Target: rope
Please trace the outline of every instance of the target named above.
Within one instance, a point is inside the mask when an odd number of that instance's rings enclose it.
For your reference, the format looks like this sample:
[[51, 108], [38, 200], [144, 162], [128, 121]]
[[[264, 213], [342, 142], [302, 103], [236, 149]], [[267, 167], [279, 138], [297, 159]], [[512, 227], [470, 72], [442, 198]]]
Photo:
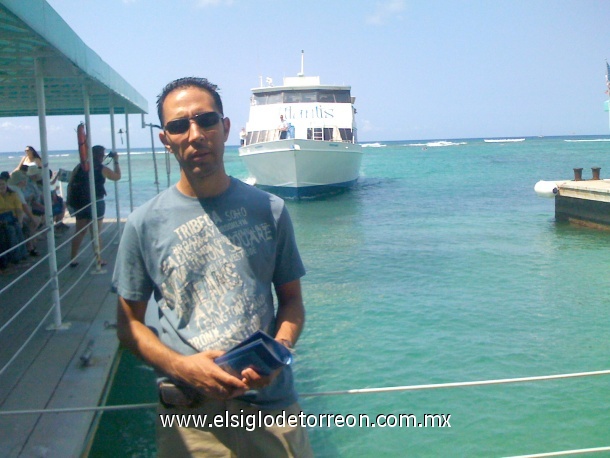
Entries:
[[605, 451], [610, 451], [610, 446], [602, 447], [582, 449], [569, 450], [553, 452], [544, 453], [536, 454], [523, 455], [508, 457], [506, 458], [540, 458], [547, 457], [562, 456], [578, 454], [593, 453]]
[[[403, 391], [409, 391], [448, 388], [479, 386], [530, 382], [573, 378], [589, 376], [610, 375], [610, 370], [606, 370], [552, 375], [478, 381], [446, 383], [375, 388], [370, 388], [300, 394], [299, 397], [313, 397], [343, 395], [377, 393]], [[67, 408], [28, 410], [0, 411], [0, 416], [7, 415], [40, 414], [49, 413], [61, 413], [91, 411], [99, 411], [129, 409], [140, 409], [156, 407], [158, 403], [150, 403], [146, 404], [139, 404], [111, 406], [99, 406]]]
[[572, 378], [588, 376], [609, 375], [610, 370], [603, 370], [599, 371], [586, 372], [551, 375], [504, 379], [464, 382], [460, 382], [436, 384], [398, 386], [394, 387], [354, 389], [350, 390], [322, 392], [314, 393], [305, 393], [298, 395], [301, 397], [311, 397], [353, 394], [361, 394], [404, 391], [410, 391], [432, 389], [460, 387], [479, 386], [529, 382]]
[[136, 404], [120, 405], [102, 406], [57, 408], [43, 409], [18, 410], [6, 411], [0, 411], [0, 416], [9, 415], [42, 414], [53, 413], [73, 413], [95, 411], [101, 412], [123, 410], [132, 410], [153, 408], [157, 407], [158, 403], [146, 403], [144, 404]]

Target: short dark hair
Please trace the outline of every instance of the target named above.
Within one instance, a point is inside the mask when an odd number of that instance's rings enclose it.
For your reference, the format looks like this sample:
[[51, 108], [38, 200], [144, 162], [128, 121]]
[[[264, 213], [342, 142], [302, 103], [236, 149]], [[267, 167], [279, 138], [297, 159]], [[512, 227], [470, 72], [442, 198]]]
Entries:
[[96, 145], [92, 147], [92, 153], [95, 155], [104, 154], [105, 151], [105, 147], [101, 145]]
[[97, 163], [102, 163], [102, 162], [104, 158], [105, 151], [105, 147], [101, 145], [96, 145], [92, 147], [92, 153], [94, 161], [99, 162]]
[[218, 92], [218, 86], [210, 82], [206, 78], [194, 77], [184, 77], [175, 80], [166, 85], [157, 99], [157, 112], [162, 126], [164, 125], [163, 112], [163, 104], [168, 94], [176, 89], [190, 87], [196, 87], [206, 91], [212, 96], [220, 114], [224, 116], [222, 102], [221, 98]]

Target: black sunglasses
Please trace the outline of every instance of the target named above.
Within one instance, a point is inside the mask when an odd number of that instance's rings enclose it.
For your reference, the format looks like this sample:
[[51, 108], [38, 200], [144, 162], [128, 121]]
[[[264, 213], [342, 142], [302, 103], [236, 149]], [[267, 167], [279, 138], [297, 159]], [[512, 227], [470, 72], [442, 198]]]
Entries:
[[222, 115], [216, 112], [208, 112], [204, 113], [198, 114], [188, 118], [182, 118], [173, 120], [166, 123], [164, 130], [171, 134], [182, 134], [188, 131], [190, 127], [190, 121], [193, 120], [201, 129], [208, 129], [216, 125], [219, 121], [223, 119]]

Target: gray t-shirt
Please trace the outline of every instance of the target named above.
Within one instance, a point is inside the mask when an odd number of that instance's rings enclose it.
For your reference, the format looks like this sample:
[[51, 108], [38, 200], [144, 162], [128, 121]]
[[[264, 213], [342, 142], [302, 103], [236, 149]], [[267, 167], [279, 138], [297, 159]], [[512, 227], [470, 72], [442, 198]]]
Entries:
[[[115, 292], [127, 300], [147, 301], [153, 293], [158, 310], [147, 310], [146, 323], [159, 337], [164, 344], [182, 354], [193, 354], [210, 349], [227, 350], [260, 328], [273, 336], [275, 332], [275, 311], [272, 287], [301, 278], [305, 272], [296, 244], [291, 220], [282, 199], [231, 178], [230, 186], [222, 195], [213, 198], [201, 199], [185, 196], [173, 186], [134, 211], [128, 218], [118, 252], [112, 284]], [[246, 394], [242, 399], [264, 408], [283, 408], [296, 400], [291, 369], [287, 366], [270, 387]]]

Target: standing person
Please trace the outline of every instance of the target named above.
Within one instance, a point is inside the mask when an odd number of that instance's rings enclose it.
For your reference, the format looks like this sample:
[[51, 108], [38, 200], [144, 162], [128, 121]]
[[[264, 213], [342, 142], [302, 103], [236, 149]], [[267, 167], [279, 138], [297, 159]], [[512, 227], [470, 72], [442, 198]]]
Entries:
[[[231, 121], [225, 117], [217, 87], [205, 79], [191, 77], [174, 80], [164, 88], [156, 104], [163, 129], [159, 138], [180, 164], [180, 177], [177, 183], [134, 211], [127, 221], [119, 249], [113, 279], [113, 288], [118, 294], [118, 336], [124, 345], [158, 371], [161, 403], [158, 410], [157, 431], [158, 456], [226, 456], [249, 457], [312, 457], [305, 428], [294, 426], [258, 427], [248, 432], [242, 422], [247, 415], [298, 415], [300, 411], [289, 365], [268, 376], [262, 376], [249, 367], [236, 377], [222, 370], [213, 360], [260, 328], [290, 349], [295, 345], [304, 325], [305, 317], [300, 281], [305, 272], [296, 244], [291, 220], [282, 200], [227, 175], [223, 159]], [[241, 426], [229, 425], [190, 427], [163, 427], [161, 414], [233, 415], [242, 420]], [[279, 300], [275, 314], [272, 286]], [[152, 293], [156, 299], [149, 304], [154, 310], [146, 311]]]
[[15, 171], [20, 170], [23, 165], [28, 167], [34, 165], [41, 169], [43, 168], [41, 156], [39, 154], [32, 146], [27, 146], [25, 149], [25, 155], [21, 159], [18, 165], [15, 169]]
[[280, 139], [286, 139], [288, 135], [289, 125], [288, 121], [284, 119], [284, 115], [280, 115], [280, 124], [278, 128], [280, 132]]
[[[78, 266], [76, 259], [85, 233], [84, 228], [92, 222], [92, 215], [89, 182], [89, 173], [84, 171], [80, 164], [73, 170], [68, 186], [67, 204], [70, 208], [70, 213], [76, 217], [75, 234], [71, 246], [71, 258], [70, 267]], [[122, 177], [117, 154], [113, 152], [112, 157], [114, 166], [112, 170], [103, 164], [105, 153], [105, 148], [99, 144], [92, 148], [94, 167], [94, 172], [98, 233], [101, 232], [105, 213], [105, 204], [104, 197], [106, 193], [104, 185], [106, 180], [118, 181]], [[101, 237], [97, 237], [100, 249], [101, 249]], [[106, 265], [105, 261], [101, 260], [101, 265]], [[90, 231], [93, 238], [92, 227]]]
[[239, 135], [240, 137], [240, 146], [244, 146], [247, 135], [247, 133], [245, 127], [242, 127]]

